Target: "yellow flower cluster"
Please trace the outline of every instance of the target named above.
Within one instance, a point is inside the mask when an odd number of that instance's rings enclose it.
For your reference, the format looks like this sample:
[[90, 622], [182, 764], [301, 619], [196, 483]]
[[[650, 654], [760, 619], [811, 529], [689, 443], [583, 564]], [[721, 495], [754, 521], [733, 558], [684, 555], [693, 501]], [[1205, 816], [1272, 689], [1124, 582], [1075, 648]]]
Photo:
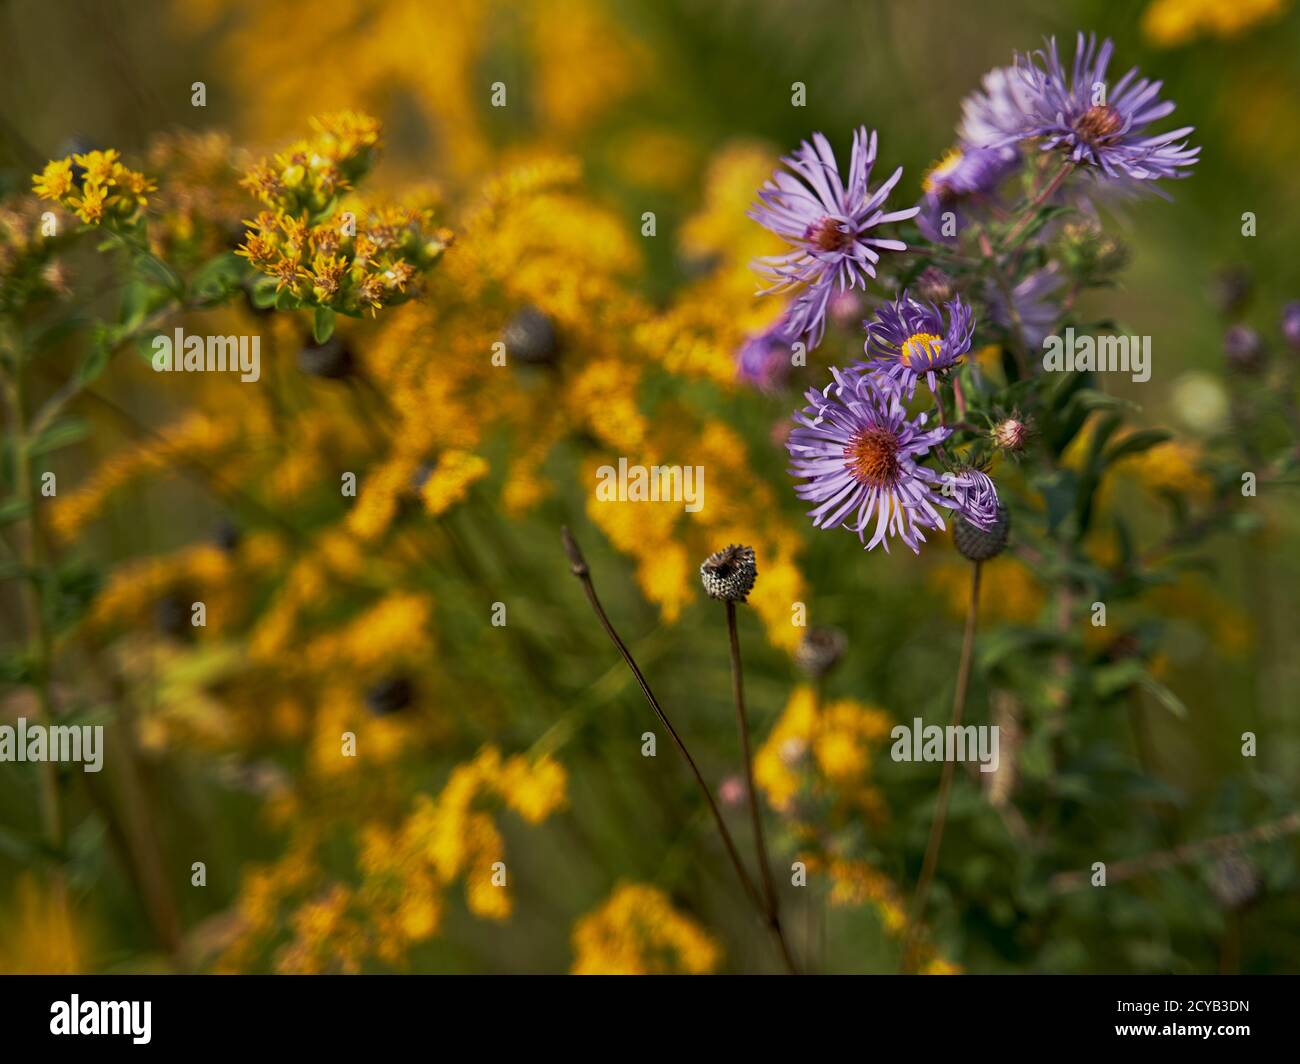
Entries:
[[600, 907], [576, 921], [571, 935], [574, 954], [572, 973], [582, 975], [707, 974], [716, 970], [721, 958], [721, 949], [717, 941], [694, 921], [676, 910], [665, 893], [651, 884], [619, 883]]
[[1131, 471], [1145, 488], [1153, 493], [1169, 493], [1189, 496], [1196, 501], [1204, 501], [1209, 497], [1212, 486], [1210, 479], [1200, 468], [1202, 454], [1196, 444], [1179, 440], [1168, 440], [1124, 461], [1124, 466]]
[[890, 732], [889, 718], [882, 709], [845, 698], [819, 706], [814, 688], [803, 684], [793, 691], [781, 716], [757, 752], [754, 763], [755, 783], [777, 811], [790, 812], [807, 776], [807, 758], [810, 754], [816, 770], [815, 790], [827, 790], [844, 803], [875, 813], [881, 805], [878, 793], [868, 782], [872, 752]]
[[372, 117], [351, 111], [311, 118], [310, 122], [315, 134], [311, 139], [298, 141], [269, 161], [264, 160], [251, 168], [240, 183], [269, 209], [314, 220], [329, 212], [342, 194], [352, 190], [356, 181], [370, 169], [380, 146], [380, 124]]
[[105, 151], [97, 150], [49, 162], [40, 174], [33, 176], [33, 189], [40, 198], [55, 202], [72, 211], [87, 224], [112, 226], [133, 221], [148, 201], [147, 194], [155, 188], [143, 174], [128, 168], [120, 162], [120, 152], [112, 149]]
[[1263, 22], [1280, 17], [1290, 5], [1290, 0], [1152, 0], [1142, 15], [1142, 28], [1148, 39], [1158, 46], [1173, 47], [1185, 44], [1199, 37], [1212, 36], [1222, 38], [1232, 38], [1240, 35]]
[[348, 111], [312, 119], [314, 136], [253, 167], [241, 182], [266, 208], [248, 223], [250, 232], [237, 252], [261, 272], [275, 279], [277, 298], [294, 306], [315, 306], [354, 316], [410, 299], [415, 281], [439, 259], [452, 238], [447, 230], [432, 231], [432, 210], [391, 205], [368, 210], [340, 210], [339, 201], [371, 167], [379, 145], [380, 127], [376, 119]]

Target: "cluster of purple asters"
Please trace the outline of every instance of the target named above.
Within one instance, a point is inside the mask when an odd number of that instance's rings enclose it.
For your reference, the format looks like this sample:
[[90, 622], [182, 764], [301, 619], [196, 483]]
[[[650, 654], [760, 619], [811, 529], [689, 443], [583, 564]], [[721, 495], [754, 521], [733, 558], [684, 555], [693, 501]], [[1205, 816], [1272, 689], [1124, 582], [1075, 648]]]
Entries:
[[[915, 217], [923, 236], [936, 243], [953, 241], [969, 210], [998, 205], [999, 188], [1025, 163], [1022, 152], [1034, 147], [1063, 156], [1056, 176], [1034, 205], [1055, 194], [1070, 171], [1088, 172], [1112, 191], [1130, 192], [1160, 179], [1185, 177], [1200, 151], [1187, 145], [1188, 127], [1153, 135], [1148, 127], [1173, 112], [1174, 104], [1159, 100], [1160, 85], [1129, 71], [1112, 86], [1105, 80], [1114, 45], [1080, 33], [1071, 70], [1062, 65], [1054, 38], [1042, 49], [986, 74], [979, 88], [963, 101], [956, 145], [924, 176], [922, 201], [913, 208], [888, 211], [885, 201], [900, 179], [901, 167], [873, 191], [868, 184], [878, 141], [861, 126], [854, 135], [847, 181], [842, 180], [828, 141], [816, 132], [762, 188], [748, 215], [789, 242], [792, 251], [754, 264], [770, 283], [765, 293], [796, 292], [780, 323], [747, 342], [737, 358], [740, 377], [768, 391], [785, 380], [792, 345], [802, 342], [811, 349], [821, 342], [833, 299], [875, 278], [882, 251], [907, 251], [903, 241], [879, 234], [877, 227]], [[992, 479], [972, 467], [941, 475], [923, 462], [950, 437], [948, 427], [926, 428], [927, 414], [910, 415], [906, 407], [923, 378], [943, 414], [939, 383], [970, 351], [975, 325], [973, 309], [959, 297], [941, 292], [942, 306], [903, 292], [866, 323], [865, 359], [844, 370], [835, 368], [825, 391], [810, 390], [787, 441], [799, 497], [816, 504], [810, 515], [818, 527], [846, 526], [870, 549], [896, 537], [917, 552], [927, 530], [943, 529], [942, 508], [980, 529], [993, 528], [1001, 509]], [[978, 293], [995, 324], [1019, 329], [1026, 343], [1036, 347], [1059, 319], [1060, 270], [1052, 262], [1026, 275], [1005, 294], [992, 286]]]

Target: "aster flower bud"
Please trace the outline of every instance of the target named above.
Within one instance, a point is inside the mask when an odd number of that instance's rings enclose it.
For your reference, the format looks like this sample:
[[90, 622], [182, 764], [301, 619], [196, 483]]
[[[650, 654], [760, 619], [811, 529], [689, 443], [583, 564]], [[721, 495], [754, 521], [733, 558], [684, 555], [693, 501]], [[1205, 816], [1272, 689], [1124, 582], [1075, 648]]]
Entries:
[[1245, 267], [1237, 266], [1220, 271], [1215, 277], [1211, 285], [1211, 296], [1221, 314], [1229, 318], [1234, 318], [1244, 311], [1249, 302], [1253, 292], [1253, 280], [1251, 274]]
[[1284, 306], [1282, 320], [1282, 333], [1287, 344], [1295, 351], [1300, 352], [1300, 301], [1292, 301]]
[[847, 637], [841, 629], [832, 627], [813, 627], [805, 633], [795, 653], [795, 662], [804, 672], [814, 678], [822, 677], [831, 671], [839, 662], [847, 646]]
[[757, 572], [755, 551], [750, 547], [733, 544], [710, 555], [701, 565], [700, 572], [704, 587], [709, 597], [730, 602], [745, 602], [755, 583]]
[[972, 562], [988, 561], [1003, 552], [1007, 543], [1011, 523], [1009, 510], [999, 501], [995, 520], [987, 530], [980, 528], [961, 516], [954, 516], [954, 542], [961, 555]]
[[297, 364], [300, 370], [308, 375], [335, 380], [345, 379], [353, 375], [355, 367], [355, 359], [351, 350], [335, 335], [322, 344], [308, 344], [300, 350], [297, 356]]
[[1224, 337], [1224, 351], [1229, 367], [1242, 373], [1255, 373], [1262, 369], [1266, 360], [1266, 349], [1262, 338], [1256, 330], [1244, 325], [1234, 325], [1227, 330]]
[[733, 807], [740, 807], [746, 799], [747, 789], [744, 781], [739, 775], [732, 775], [723, 779], [719, 787], [719, 798], [724, 806]]
[[507, 323], [500, 337], [506, 348], [507, 358], [513, 358], [524, 364], [541, 365], [554, 363], [559, 351], [558, 337], [551, 319], [536, 307], [530, 305], [522, 307]]
[[954, 292], [952, 278], [935, 266], [927, 266], [917, 278], [916, 284], [918, 291], [922, 298], [931, 303], [943, 303], [953, 298]]
[[995, 425], [991, 433], [993, 441], [997, 447], [1011, 453], [1018, 453], [1025, 447], [1029, 434], [1029, 427], [1023, 422], [1013, 417], [1003, 420]]
[[386, 678], [375, 684], [368, 689], [365, 696], [367, 707], [374, 716], [381, 717], [396, 713], [408, 707], [414, 700], [413, 686], [407, 677], [398, 675]]
[[1258, 893], [1260, 885], [1259, 878], [1253, 864], [1245, 854], [1234, 850], [1223, 855], [1213, 865], [1210, 874], [1210, 887], [1220, 905], [1227, 909], [1238, 909], [1250, 902]]

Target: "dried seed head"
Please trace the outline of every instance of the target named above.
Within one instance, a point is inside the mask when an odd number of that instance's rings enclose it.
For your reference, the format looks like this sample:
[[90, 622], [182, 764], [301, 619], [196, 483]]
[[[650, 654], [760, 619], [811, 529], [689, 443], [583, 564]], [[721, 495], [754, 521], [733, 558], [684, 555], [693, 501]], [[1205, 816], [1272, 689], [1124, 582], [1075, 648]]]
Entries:
[[398, 675], [386, 678], [370, 687], [365, 696], [367, 707], [374, 716], [386, 716], [400, 711], [408, 707], [414, 701], [414, 691], [412, 683], [407, 677]]
[[529, 305], [518, 310], [503, 329], [501, 340], [505, 345], [507, 359], [513, 358], [521, 363], [539, 365], [550, 364], [555, 361], [559, 351], [558, 337], [551, 319], [536, 307]]
[[1226, 359], [1230, 368], [1245, 373], [1256, 373], [1264, 367], [1267, 357], [1264, 341], [1257, 331], [1245, 325], [1234, 325], [1227, 330], [1224, 337], [1224, 350]]
[[954, 290], [952, 279], [946, 273], [934, 266], [927, 266], [917, 278], [917, 288], [920, 295], [926, 300], [936, 304], [946, 302], [953, 298]]
[[699, 568], [706, 593], [712, 598], [732, 602], [745, 602], [755, 583], [757, 573], [755, 552], [750, 546], [731, 545], [710, 555]]
[[1251, 299], [1254, 285], [1251, 273], [1245, 267], [1235, 266], [1224, 270], [1217, 274], [1211, 285], [1211, 296], [1219, 312], [1229, 318], [1235, 318], [1245, 310]]
[[239, 546], [243, 537], [242, 532], [238, 525], [228, 519], [222, 519], [213, 533], [213, 538], [217, 546], [226, 553], [233, 553]]
[[954, 518], [954, 542], [961, 555], [972, 562], [982, 562], [994, 558], [1004, 550], [1007, 543], [1011, 523], [1009, 510], [999, 501], [996, 520], [988, 530], [980, 529], [960, 516]]
[[847, 646], [847, 637], [841, 629], [832, 627], [816, 627], [808, 630], [805, 634], [795, 653], [796, 664], [805, 672], [814, 678], [818, 678], [827, 674], [838, 664]]
[[335, 380], [348, 378], [353, 374], [355, 367], [355, 360], [351, 350], [336, 336], [319, 345], [309, 344], [300, 350], [297, 357], [297, 363], [300, 370], [308, 375]]

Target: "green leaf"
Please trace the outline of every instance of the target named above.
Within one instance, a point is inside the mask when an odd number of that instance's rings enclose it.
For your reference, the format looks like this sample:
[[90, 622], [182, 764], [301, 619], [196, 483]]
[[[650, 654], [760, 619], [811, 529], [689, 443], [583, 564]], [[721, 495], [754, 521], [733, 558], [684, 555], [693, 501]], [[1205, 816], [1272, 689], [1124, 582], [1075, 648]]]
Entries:
[[1151, 694], [1171, 713], [1179, 719], [1185, 720], [1189, 717], [1189, 712], [1185, 704], [1172, 690], [1152, 677], [1148, 675], [1141, 680], [1141, 686]]
[[108, 336], [101, 333], [94, 338], [90, 349], [83, 359], [77, 370], [77, 379], [83, 385], [88, 385], [100, 376], [107, 365], [111, 353], [112, 345]]
[[89, 426], [84, 419], [77, 417], [67, 417], [51, 424], [29, 447], [29, 455], [35, 456], [48, 453], [81, 440], [88, 434]]
[[245, 272], [244, 261], [232, 252], [224, 252], [206, 261], [191, 277], [190, 282], [191, 291], [198, 300], [207, 303], [220, 302], [240, 288]]
[[1104, 455], [1102, 460], [1105, 465], [1112, 464], [1122, 458], [1143, 452], [1171, 438], [1172, 434], [1168, 431], [1157, 429], [1136, 431], [1117, 442]]
[[28, 503], [24, 500], [19, 498], [11, 498], [0, 503], [0, 527], [25, 518], [29, 511]]
[[262, 276], [253, 282], [251, 290], [251, 300], [254, 306], [259, 309], [269, 309], [276, 305], [279, 293], [277, 288], [278, 282], [274, 277]]
[[184, 283], [180, 276], [169, 266], [153, 255], [142, 251], [135, 256], [135, 264], [141, 273], [178, 297], [184, 296]]
[[318, 345], [323, 344], [332, 336], [335, 326], [335, 313], [327, 308], [317, 307], [314, 314], [313, 332], [315, 341]]

